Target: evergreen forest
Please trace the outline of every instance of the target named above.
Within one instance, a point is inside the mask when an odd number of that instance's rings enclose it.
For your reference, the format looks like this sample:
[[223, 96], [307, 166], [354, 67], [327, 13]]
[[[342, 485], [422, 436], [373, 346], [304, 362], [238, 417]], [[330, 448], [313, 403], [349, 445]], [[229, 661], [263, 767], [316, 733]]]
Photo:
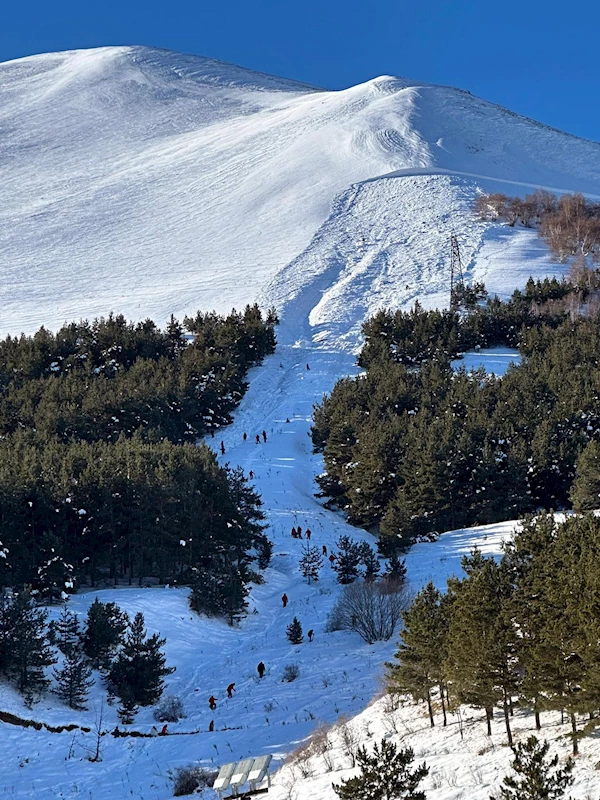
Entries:
[[[380, 533], [380, 549], [384, 555], [446, 530], [516, 518], [539, 509], [597, 508], [600, 500], [594, 489], [600, 432], [600, 319], [594, 305], [596, 273], [581, 269], [571, 280], [528, 281], [524, 291], [516, 291], [506, 303], [495, 296], [464, 310], [425, 311], [418, 304], [409, 312], [382, 311], [364, 324], [365, 343], [359, 358], [364, 374], [341, 380], [315, 409], [312, 436], [314, 449], [324, 454], [326, 472], [317, 478], [323, 496], [346, 512], [350, 522]], [[467, 350], [500, 345], [519, 348], [522, 363], [510, 366], [504, 377], [452, 367], [451, 361]]]
[[600, 705], [600, 638], [597, 609], [600, 596], [600, 580], [597, 566], [600, 555], [600, 520], [591, 513], [568, 516], [564, 522], [557, 522], [554, 515], [528, 516], [499, 561], [475, 550], [461, 562], [466, 576], [449, 579], [445, 594], [430, 583], [419, 592], [404, 615], [404, 626], [394, 662], [388, 664], [388, 687], [394, 692], [411, 694], [415, 700], [427, 702], [431, 726], [435, 726], [434, 695], [445, 726], [447, 711], [464, 703], [481, 709], [490, 735], [495, 707], [500, 706], [509, 745], [513, 744], [511, 721], [515, 703], [532, 711], [532, 726], [541, 731], [544, 711], [560, 711], [577, 755], [580, 738], [597, 730]]
[[[219, 466], [212, 449], [195, 441], [231, 422], [231, 414], [246, 390], [246, 372], [275, 349], [275, 313], [264, 316], [256, 305], [241, 312], [223, 316], [199, 313], [181, 324], [173, 318], [163, 332], [150, 319], [135, 325], [118, 315], [66, 325], [54, 334], [42, 328], [32, 336], [7, 337], [0, 345], [0, 585], [26, 589], [48, 601], [85, 583], [95, 586], [105, 583], [154, 581], [193, 584], [196, 610], [231, 615], [244, 609], [245, 585], [270, 559], [270, 544], [265, 535], [260, 498], [241, 471]], [[211, 574], [210, 586], [202, 578]]]

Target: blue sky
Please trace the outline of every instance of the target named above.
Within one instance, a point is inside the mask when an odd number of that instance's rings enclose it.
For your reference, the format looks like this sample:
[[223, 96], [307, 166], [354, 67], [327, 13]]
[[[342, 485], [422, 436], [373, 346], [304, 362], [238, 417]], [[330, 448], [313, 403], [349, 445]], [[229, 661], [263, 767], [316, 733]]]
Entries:
[[572, 0], [571, 4], [552, 0], [374, 0], [330, 0], [294, 2], [290, 0], [178, 0], [169, 3], [164, 0], [28, 0], [3, 4], [0, 32], [0, 61], [41, 52], [114, 44], [144, 44], [210, 56], [266, 72], [297, 79], [328, 88], [342, 88], [382, 74], [391, 74], [462, 87], [518, 112], [580, 136], [600, 140], [600, 68], [597, 43], [600, 26], [600, 3], [589, 0]]

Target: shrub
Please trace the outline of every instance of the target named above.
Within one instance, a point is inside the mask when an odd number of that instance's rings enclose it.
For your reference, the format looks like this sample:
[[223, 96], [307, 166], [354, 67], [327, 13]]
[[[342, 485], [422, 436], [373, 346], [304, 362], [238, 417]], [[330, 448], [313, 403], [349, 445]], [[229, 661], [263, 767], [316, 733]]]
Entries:
[[410, 593], [407, 585], [403, 583], [396, 586], [391, 585], [387, 582], [374, 583], [365, 582], [346, 585], [328, 618], [327, 627], [328, 632], [339, 630], [352, 630], [359, 634], [369, 645], [376, 641], [389, 640], [394, 634], [402, 613], [409, 605]]
[[293, 682], [299, 677], [300, 671], [298, 664], [289, 664], [284, 667], [282, 678], [282, 682]]
[[179, 697], [172, 695], [166, 695], [161, 701], [154, 711], [154, 719], [159, 722], [176, 722], [185, 717], [186, 715], [184, 711], [183, 703]]
[[170, 777], [173, 782], [173, 796], [182, 796], [194, 793], [196, 789], [212, 786], [216, 777], [216, 773], [208, 771], [201, 767], [194, 765], [190, 765], [183, 767], [178, 767]]

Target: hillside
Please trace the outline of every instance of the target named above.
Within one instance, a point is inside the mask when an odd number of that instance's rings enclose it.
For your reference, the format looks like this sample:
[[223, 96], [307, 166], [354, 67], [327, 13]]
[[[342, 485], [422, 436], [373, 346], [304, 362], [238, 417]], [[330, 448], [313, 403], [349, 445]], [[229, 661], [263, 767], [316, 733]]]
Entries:
[[[362, 320], [381, 305], [409, 306], [417, 299], [429, 307], [448, 302], [449, 234], [456, 231], [469, 277], [483, 279], [490, 290], [506, 295], [528, 278], [563, 273], [534, 231], [479, 222], [471, 208], [479, 188], [517, 193], [539, 186], [600, 196], [600, 145], [558, 132], [455, 89], [384, 77], [341, 91], [330, 92], [194, 56], [130, 47], [42, 55], [0, 65], [0, 157], [5, 201], [0, 209], [0, 273], [2, 280], [1, 335], [115, 311], [136, 319], [151, 316], [159, 323], [199, 308], [226, 311], [255, 300], [278, 307], [278, 351], [250, 373], [250, 388], [236, 412], [234, 424], [209, 444], [225, 443], [223, 461], [241, 465], [262, 495], [275, 553], [264, 584], [251, 590], [251, 613], [238, 630], [189, 614], [184, 590], [163, 588], [103, 592], [131, 612], [144, 610], [149, 631], [167, 635], [167, 659], [179, 669], [168, 679], [169, 691], [183, 696], [188, 716], [170, 730], [194, 735], [148, 739], [104, 739], [101, 763], [85, 759], [94, 734], [50, 733], [0, 724], [1, 795], [11, 797], [166, 800], [171, 794], [168, 771], [193, 761], [213, 765], [266, 751], [280, 761], [319, 724], [362, 711], [377, 691], [382, 664], [392, 653], [394, 642], [369, 646], [350, 633], [325, 634], [325, 619], [339, 592], [328, 564], [318, 585], [304, 585], [296, 568], [302, 544], [290, 538], [291, 525], [311, 527], [315, 542], [331, 548], [341, 533], [369, 539], [315, 499], [315, 479], [323, 460], [312, 454], [309, 431], [313, 406], [340, 376], [354, 374]], [[513, 527], [509, 524], [446, 534], [435, 545], [419, 544], [408, 556], [409, 580], [416, 589], [432, 577], [440, 585], [474, 544], [495, 555]], [[30, 711], [4, 684], [0, 689], [0, 709], [51, 723], [97, 724], [103, 692], [96, 686], [89, 711], [75, 715], [50, 695]], [[291, 800], [315, 793], [332, 798], [329, 776], [315, 784], [286, 788], [282, 772], [273, 795]], [[293, 648], [283, 635], [294, 614], [315, 631], [315, 642]], [[280, 680], [284, 665], [298, 662], [301, 677], [290, 685]], [[147, 732], [154, 721], [148, 708], [137, 717], [134, 729]], [[210, 693], [218, 697], [215, 732], [208, 733]], [[117, 721], [116, 707], [104, 708], [103, 728], [113, 729]], [[94, 595], [75, 595], [72, 608], [83, 614]], [[262, 684], [255, 675], [257, 661], [265, 659], [269, 673]], [[423, 721], [409, 708], [406, 723], [416, 728]], [[430, 795], [434, 798], [470, 796], [457, 790]], [[238, 692], [228, 701], [224, 688], [235, 680]], [[256, 445], [253, 438], [264, 429], [269, 441]], [[285, 611], [279, 598], [285, 590], [291, 602]]]
[[201, 308], [225, 311], [255, 299], [275, 304], [292, 325], [282, 338], [345, 340], [354, 347], [358, 321], [380, 304], [411, 304], [416, 297], [442, 303], [447, 289], [447, 243], [450, 227], [458, 234], [470, 272], [485, 278], [492, 290], [511, 290], [522, 274], [506, 280], [506, 265], [535, 256], [534, 270], [544, 273], [555, 270], [532, 234], [522, 233], [508, 241], [471, 219], [470, 206], [478, 185], [489, 187], [492, 178], [510, 193], [538, 186], [600, 195], [600, 146], [551, 129], [455, 89], [383, 76], [342, 91], [325, 91], [202, 58], [135, 46], [41, 55], [0, 65], [0, 162], [3, 166], [3, 204], [0, 213], [0, 268], [3, 308], [0, 332], [32, 331], [42, 322], [54, 328], [67, 319], [117, 310], [135, 319], [149, 315], [159, 322]]

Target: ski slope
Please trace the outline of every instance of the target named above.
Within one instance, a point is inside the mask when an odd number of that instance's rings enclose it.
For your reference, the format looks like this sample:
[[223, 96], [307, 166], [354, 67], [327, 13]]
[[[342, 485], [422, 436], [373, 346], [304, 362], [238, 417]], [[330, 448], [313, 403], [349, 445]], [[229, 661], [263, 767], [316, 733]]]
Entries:
[[[150, 316], [158, 322], [203, 308], [227, 311], [257, 299], [276, 306], [289, 322], [287, 336], [355, 348], [361, 319], [382, 305], [407, 305], [418, 297], [431, 304], [441, 304], [447, 293], [449, 232], [454, 229], [463, 248], [468, 275], [485, 276], [491, 290], [504, 293], [513, 289], [512, 271], [523, 255], [541, 248], [532, 231], [501, 238], [497, 226], [485, 226], [471, 217], [472, 200], [481, 187], [520, 193], [539, 185], [600, 196], [600, 145], [553, 130], [459, 90], [383, 76], [342, 91], [326, 91], [207, 59], [139, 47], [111, 47], [36, 56], [0, 64], [0, 159], [3, 193], [0, 211], [0, 270], [3, 312], [0, 333], [33, 332], [42, 322], [52, 328], [71, 318], [119, 311], [134, 319]], [[533, 269], [538, 274], [554, 274], [562, 270], [540, 251]]]

